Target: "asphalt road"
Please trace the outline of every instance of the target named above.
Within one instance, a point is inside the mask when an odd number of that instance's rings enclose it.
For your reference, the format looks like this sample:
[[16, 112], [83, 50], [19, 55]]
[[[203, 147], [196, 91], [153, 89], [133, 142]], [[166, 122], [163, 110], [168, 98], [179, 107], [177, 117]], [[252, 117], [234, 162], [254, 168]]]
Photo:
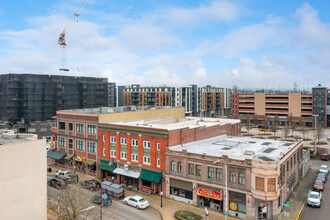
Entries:
[[[325, 184], [325, 188], [323, 192], [322, 193], [322, 197], [321, 208], [316, 208], [310, 207], [306, 205], [301, 219], [304, 220], [310, 220], [314, 219], [321, 220], [329, 220], [330, 218], [330, 211], [329, 213], [330, 207], [330, 180], [329, 178]], [[312, 166], [311, 168], [313, 172], [317, 173], [317, 171], [322, 164], [327, 164], [329, 168], [330, 166], [330, 161], [314, 160], [312, 160]], [[327, 177], [330, 178], [330, 175]]]
[[[122, 200], [117, 201], [113, 200], [112, 204], [107, 207], [103, 207], [102, 212], [102, 219], [119, 220], [146, 220], [150, 219], [151, 220], [155, 220], [160, 219], [158, 212], [154, 209], [150, 207], [144, 210], [137, 210], [136, 208], [129, 206], [123, 204]], [[94, 204], [90, 201], [92, 196], [100, 193], [101, 192], [92, 192], [85, 189], [80, 189], [78, 186], [81, 197], [79, 203], [81, 203], [84, 209], [89, 209], [86, 213], [90, 214], [87, 219], [93, 220], [91, 219], [100, 219], [100, 206]], [[65, 193], [63, 189], [62, 190], [58, 190], [52, 187], [47, 186], [48, 196], [48, 208], [49, 208], [55, 211], [57, 210], [57, 196], [64, 196]], [[77, 185], [73, 185], [69, 184], [67, 188], [69, 190], [73, 190], [77, 189]]]

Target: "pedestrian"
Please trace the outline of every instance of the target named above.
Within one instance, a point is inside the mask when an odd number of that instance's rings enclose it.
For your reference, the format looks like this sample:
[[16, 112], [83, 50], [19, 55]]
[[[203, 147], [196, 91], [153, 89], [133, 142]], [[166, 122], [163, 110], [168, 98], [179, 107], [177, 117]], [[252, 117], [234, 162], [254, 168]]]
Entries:
[[78, 174], [76, 179], [77, 183], [79, 183], [79, 176]]

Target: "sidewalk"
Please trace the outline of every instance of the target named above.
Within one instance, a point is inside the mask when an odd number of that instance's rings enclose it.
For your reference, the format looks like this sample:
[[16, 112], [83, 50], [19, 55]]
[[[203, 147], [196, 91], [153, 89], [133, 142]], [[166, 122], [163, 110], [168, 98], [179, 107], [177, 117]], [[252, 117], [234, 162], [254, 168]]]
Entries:
[[297, 217], [305, 202], [306, 201], [307, 195], [312, 186], [317, 174], [317, 170], [310, 169], [306, 174], [304, 178], [302, 179], [297, 187], [294, 192], [289, 199], [287, 203], [288, 204], [290, 205], [289, 212], [289, 217], [285, 217], [283, 210], [279, 216], [279, 220], [286, 220], [290, 219], [291, 220], [295, 220]]

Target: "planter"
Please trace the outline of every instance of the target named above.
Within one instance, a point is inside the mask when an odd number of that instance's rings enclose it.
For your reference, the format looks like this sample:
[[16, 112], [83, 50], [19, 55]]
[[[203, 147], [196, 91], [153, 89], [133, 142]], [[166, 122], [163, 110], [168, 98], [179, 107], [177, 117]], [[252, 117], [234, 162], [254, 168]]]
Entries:
[[180, 210], [175, 213], [175, 218], [179, 220], [201, 220], [203, 217], [192, 212], [185, 210]]

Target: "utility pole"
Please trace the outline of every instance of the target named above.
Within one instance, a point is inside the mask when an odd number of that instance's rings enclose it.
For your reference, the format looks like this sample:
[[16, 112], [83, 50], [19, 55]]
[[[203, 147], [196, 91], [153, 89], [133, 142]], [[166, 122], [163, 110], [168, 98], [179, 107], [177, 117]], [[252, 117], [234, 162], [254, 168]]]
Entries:
[[161, 184], [160, 182], [161, 186], [160, 184], [161, 196], [161, 209], [163, 207], [162, 200], [163, 193], [162, 188], [163, 176], [161, 171]]

